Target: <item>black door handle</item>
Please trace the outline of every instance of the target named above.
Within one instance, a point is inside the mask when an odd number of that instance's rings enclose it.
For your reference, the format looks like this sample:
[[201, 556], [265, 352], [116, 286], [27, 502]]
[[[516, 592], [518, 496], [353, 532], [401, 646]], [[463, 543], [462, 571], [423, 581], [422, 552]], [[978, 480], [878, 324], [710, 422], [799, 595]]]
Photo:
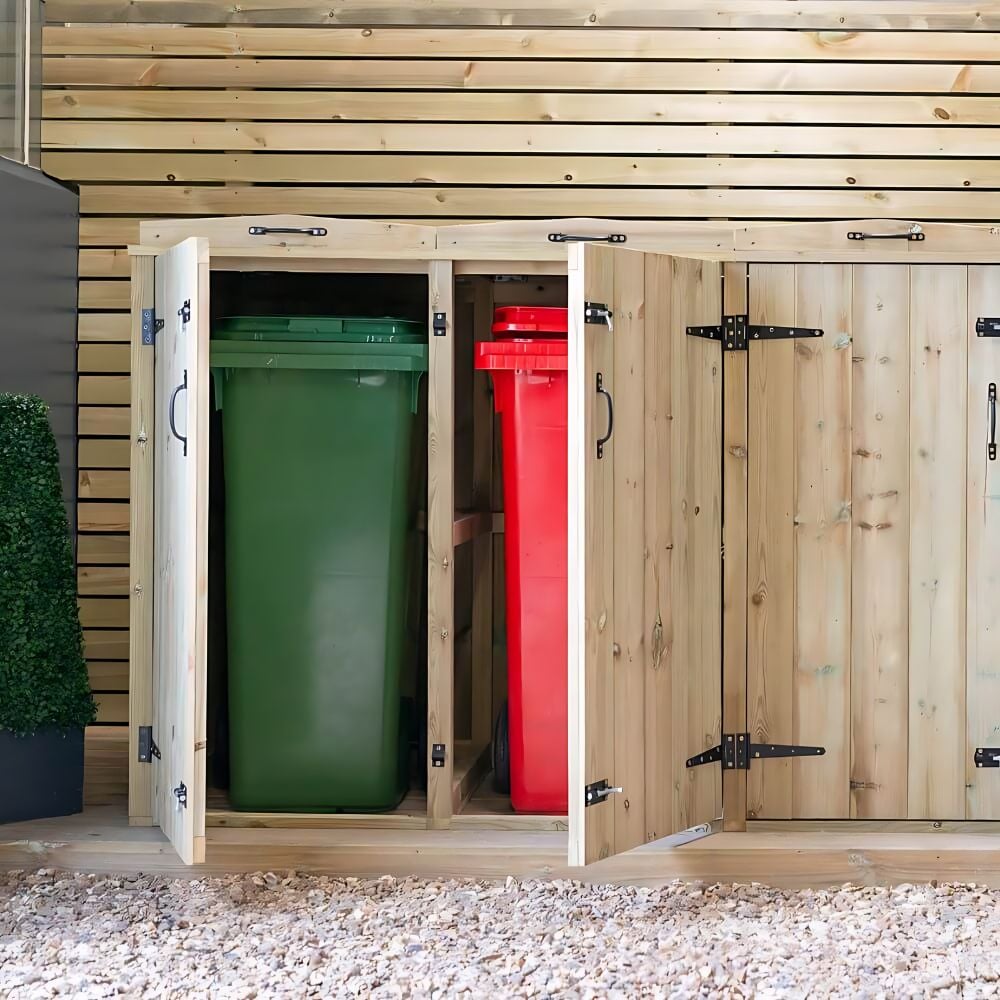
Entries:
[[596, 392], [606, 398], [608, 413], [607, 431], [605, 435], [598, 439], [596, 446], [597, 458], [599, 459], [603, 458], [604, 447], [611, 438], [613, 431], [613, 402], [611, 394], [604, 388], [602, 373], [597, 373], [596, 378]]
[[183, 456], [187, 457], [187, 437], [182, 435], [177, 431], [175, 419], [175, 408], [177, 397], [181, 391], [186, 391], [188, 387], [188, 372], [185, 368], [182, 382], [174, 388], [170, 398], [168, 410], [168, 417], [170, 429], [174, 437], [181, 441], [183, 448]]
[[988, 387], [988, 431], [989, 435], [988, 446], [988, 460], [995, 461], [997, 457], [996, 428], [997, 420], [997, 387], [996, 383], [990, 383]]
[[247, 230], [251, 236], [278, 234], [292, 234], [319, 237], [327, 235], [328, 231], [326, 228], [318, 227], [274, 227], [252, 226]]

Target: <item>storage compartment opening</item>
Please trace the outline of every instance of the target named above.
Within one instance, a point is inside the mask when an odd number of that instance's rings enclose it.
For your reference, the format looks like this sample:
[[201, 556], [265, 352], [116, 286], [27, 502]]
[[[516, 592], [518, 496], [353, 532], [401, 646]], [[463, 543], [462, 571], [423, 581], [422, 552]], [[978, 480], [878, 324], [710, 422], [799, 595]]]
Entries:
[[308, 814], [322, 814], [332, 824], [369, 812], [422, 826], [426, 813], [426, 605], [427, 277], [416, 274], [213, 272], [211, 278], [212, 348], [209, 515], [207, 824], [217, 826], [278, 823], [293, 826]]
[[[510, 514], [504, 503], [504, 440], [496, 404], [495, 373], [477, 361], [481, 343], [494, 341], [493, 326], [499, 308], [515, 306], [567, 308], [567, 279], [563, 276], [511, 275], [496, 276], [476, 275], [456, 278], [455, 411], [455, 653], [454, 728], [456, 744], [454, 778], [456, 813], [475, 823], [495, 820], [524, 829], [565, 829], [565, 810], [543, 799], [527, 799], [529, 807], [518, 810], [512, 805], [511, 776], [515, 787], [524, 787], [523, 774], [510, 775], [509, 640], [537, 646], [537, 636], [522, 635], [509, 621], [505, 534]], [[556, 715], [564, 715], [567, 699], [563, 648], [561, 693], [549, 692], [558, 708]], [[547, 338], [545, 331], [516, 333], [517, 338]], [[558, 638], [565, 642], [565, 613], [556, 627]], [[564, 434], [561, 443], [550, 441], [548, 445], [565, 455]], [[508, 776], [498, 781], [495, 764], [502, 768], [507, 765]], [[567, 755], [566, 739], [560, 735], [555, 741]], [[537, 700], [538, 690], [525, 692], [524, 698]], [[535, 618], [541, 623], [550, 616], [540, 613]], [[532, 518], [537, 512], [525, 512], [521, 518]], [[561, 516], [565, 537], [565, 510]], [[539, 778], [530, 776], [537, 788]]]

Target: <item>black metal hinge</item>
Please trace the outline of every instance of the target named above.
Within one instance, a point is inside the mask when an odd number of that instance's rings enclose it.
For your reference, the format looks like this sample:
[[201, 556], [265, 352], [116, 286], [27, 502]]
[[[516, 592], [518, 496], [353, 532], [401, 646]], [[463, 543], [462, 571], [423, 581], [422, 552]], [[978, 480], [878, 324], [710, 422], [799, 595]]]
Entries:
[[628, 241], [626, 234], [614, 233], [603, 235], [589, 235], [554, 233], [550, 233], [548, 236], [549, 241], [558, 243], [581, 242], [605, 242], [611, 244], [623, 244]]
[[623, 792], [623, 787], [611, 787], [606, 779], [602, 779], [585, 786], [584, 805], [587, 807], [599, 804], [607, 799], [611, 795]]
[[1000, 318], [992, 317], [979, 317], [976, 322], [976, 332], [979, 337], [986, 337], [991, 338], [996, 337], [1000, 337]]
[[434, 312], [432, 324], [433, 332], [434, 337], [441, 337], [446, 336], [447, 328], [447, 314], [444, 312]]
[[974, 763], [977, 768], [1000, 768], [1000, 747], [984, 747], [975, 749], [974, 758]]
[[604, 303], [588, 301], [584, 303], [584, 320], [586, 324], [601, 325], [606, 325], [611, 330], [613, 330], [613, 314], [610, 308]]
[[151, 763], [153, 758], [157, 759], [161, 759], [161, 753], [153, 739], [151, 726], [140, 726], [138, 729], [138, 749], [137, 758], [139, 763]]
[[441, 743], [432, 744], [431, 757], [431, 763], [433, 768], [443, 768], [445, 765], [446, 745]]
[[154, 309], [150, 308], [141, 310], [141, 343], [145, 346], [155, 346], [155, 335], [162, 330], [165, 321], [156, 318]]
[[749, 770], [753, 759], [759, 759], [821, 756], [825, 754], [825, 747], [750, 742], [750, 733], [738, 733], [734, 734], [723, 734], [720, 744], [685, 761], [687, 768], [720, 761], [724, 770]]
[[748, 324], [746, 314], [724, 315], [722, 324], [715, 326], [690, 326], [686, 328], [687, 335], [721, 342], [724, 351], [746, 351], [750, 341], [782, 340], [823, 337], [823, 329], [813, 328]]

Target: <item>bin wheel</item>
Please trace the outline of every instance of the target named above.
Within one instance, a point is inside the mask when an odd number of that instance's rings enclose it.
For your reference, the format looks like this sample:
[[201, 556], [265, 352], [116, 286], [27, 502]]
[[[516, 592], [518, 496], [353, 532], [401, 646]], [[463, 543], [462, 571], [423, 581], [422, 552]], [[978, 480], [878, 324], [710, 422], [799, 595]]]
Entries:
[[509, 795], [511, 786], [510, 772], [508, 709], [507, 702], [504, 702], [495, 722], [493, 740], [493, 756], [494, 786], [497, 792]]

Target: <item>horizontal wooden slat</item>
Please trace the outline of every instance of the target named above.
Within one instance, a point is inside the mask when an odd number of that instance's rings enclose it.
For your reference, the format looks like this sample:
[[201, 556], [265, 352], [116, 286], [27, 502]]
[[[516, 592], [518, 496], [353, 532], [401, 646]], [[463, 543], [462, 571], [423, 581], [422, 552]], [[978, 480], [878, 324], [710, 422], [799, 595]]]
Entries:
[[78, 461], [82, 469], [127, 469], [130, 461], [130, 443], [128, 439], [81, 439], [78, 444]]
[[84, 644], [86, 656], [90, 659], [127, 659], [129, 654], [128, 630], [84, 630]]
[[1000, 123], [1000, 98], [967, 96], [851, 95], [646, 94], [430, 92], [397, 93], [389, 100], [383, 92], [318, 91], [304, 94], [300, 91], [196, 90], [105, 90], [50, 90], [44, 94], [44, 112], [47, 119], [241, 119], [245, 120], [535, 122], [689, 123], [720, 122], [786, 124], [863, 124], [875, 121], [887, 125], [991, 125]]
[[[78, 507], [78, 529], [81, 533], [88, 532], [127, 532], [129, 528], [129, 503], [95, 502], [79, 502]], [[109, 556], [111, 549], [124, 550], [123, 554], [127, 560], [127, 541], [123, 547], [120, 543], [107, 545]], [[100, 557], [87, 560], [91, 562], [106, 563], [118, 562], [117, 559]], [[78, 561], [84, 562], [82, 552]]]
[[[81, 188], [81, 208], [88, 212], [104, 212], [117, 203], [124, 211], [169, 213], [177, 215], [260, 214], [283, 212], [328, 215], [361, 215], [385, 212], [401, 215], [462, 215], [478, 213], [501, 216], [513, 211], [525, 216], [643, 216], [763, 218], [815, 218], [876, 217], [921, 218], [928, 208], [927, 194], [919, 191], [702, 189], [604, 189], [388, 188], [293, 188], [271, 187], [92, 186]], [[986, 218], [998, 203], [992, 191], [935, 192], [933, 203], [934, 212], [952, 218]]]
[[[130, 339], [130, 316], [126, 313], [81, 313], [78, 318], [78, 340], [83, 343], [115, 341], [126, 342]], [[87, 252], [116, 252], [114, 251], [83, 251]], [[85, 220], [80, 225], [87, 224]]]
[[97, 720], [98, 724], [127, 723], [128, 719], [129, 697], [127, 693], [95, 693], [94, 698], [97, 705], [98, 716]]
[[633, 0], [558, 0], [506, 3], [483, 0], [438, 0], [406, 3], [381, 0], [346, 0], [333, 4], [284, 3], [277, 7], [273, 0], [243, 0], [237, 5], [228, 0], [47, 0], [47, 16], [51, 21], [96, 22], [276, 23], [326, 25], [369, 25], [378, 24], [520, 26], [689, 27], [818, 28], [838, 30], [926, 28], [956, 30], [979, 30], [1000, 28], [1000, 12], [994, 0], [979, 5], [956, 0], [902, 2], [895, 0], [733, 0], [711, 4], [696, 0], [659, 0], [640, 4]]
[[80, 499], [94, 500], [111, 499], [128, 499], [130, 487], [129, 482], [129, 473], [127, 469], [90, 469], [82, 468], [79, 473], [78, 495]]
[[968, 157], [994, 155], [997, 141], [991, 129], [967, 127], [906, 127], [875, 129], [865, 127], [657, 125], [549, 125], [405, 123], [390, 124], [326, 123], [96, 122], [48, 121], [43, 124], [42, 137], [44, 148], [115, 149], [167, 149], [321, 151], [337, 149], [347, 152], [415, 152], [444, 148], [455, 152], [574, 153], [599, 149], [606, 153], [839, 155]]
[[124, 405], [130, 403], [130, 380], [128, 375], [82, 375], [79, 380], [78, 393], [78, 402], [82, 405]]
[[128, 535], [88, 534], [81, 533], [78, 537], [77, 550], [77, 560], [80, 565], [127, 565], [129, 558], [129, 539]]
[[84, 309], [127, 309], [129, 305], [129, 282], [118, 280], [85, 280], [79, 282], [79, 308]]
[[130, 278], [129, 256], [127, 250], [109, 250], [84, 250], [79, 253], [79, 273], [81, 278]]
[[79, 567], [77, 576], [78, 582], [78, 595], [88, 597], [115, 597], [128, 595], [129, 575], [128, 567], [124, 566], [114, 567]]
[[118, 628], [127, 627], [129, 622], [128, 601], [124, 599], [110, 597], [108, 598], [79, 598], [79, 602], [81, 624], [85, 628], [100, 628], [107, 627]]
[[130, 353], [129, 346], [124, 344], [96, 344], [88, 343], [79, 345], [78, 352], [78, 361], [79, 371], [83, 373], [128, 373], [130, 368]]
[[[43, 157], [43, 166], [53, 175], [77, 181], [153, 181], [249, 183], [455, 184], [551, 186], [704, 186], [763, 187], [1000, 188], [1000, 159], [917, 160], [747, 157], [649, 156], [634, 157], [567, 154], [557, 156], [409, 154], [155, 153], [102, 153], [48, 152]], [[117, 251], [85, 250], [80, 255], [112, 253]]]
[[755, 31], [750, 45], [743, 30], [577, 30], [508, 28], [448, 30], [413, 28], [333, 28], [322, 31], [298, 27], [261, 27], [245, 30], [217, 27], [101, 25], [97, 26], [47, 27], [43, 38], [47, 55], [149, 55], [362, 58], [425, 58], [608, 59], [616, 56], [631, 59], [822, 60], [996, 62], [996, 39], [986, 32], [881, 31], [875, 32], [829, 31]]
[[130, 431], [130, 407], [123, 407], [81, 406], [78, 413], [78, 430], [81, 435], [100, 436], [126, 436]]
[[87, 662], [87, 669], [91, 688], [96, 691], [109, 692], [118, 692], [127, 691], [129, 682], [129, 666], [128, 662], [97, 660]]
[[139, 240], [139, 220], [130, 218], [96, 219], [80, 218], [80, 247], [99, 246], [124, 247]]
[[412, 89], [485, 90], [677, 91], [911, 93], [1000, 94], [1000, 64], [909, 63], [640, 62], [622, 54], [623, 61], [591, 62], [584, 61], [444, 60], [381, 60], [373, 73], [371, 64], [356, 60], [273, 59], [49, 57], [44, 60], [43, 75], [48, 86], [141, 87], [224, 87]]

